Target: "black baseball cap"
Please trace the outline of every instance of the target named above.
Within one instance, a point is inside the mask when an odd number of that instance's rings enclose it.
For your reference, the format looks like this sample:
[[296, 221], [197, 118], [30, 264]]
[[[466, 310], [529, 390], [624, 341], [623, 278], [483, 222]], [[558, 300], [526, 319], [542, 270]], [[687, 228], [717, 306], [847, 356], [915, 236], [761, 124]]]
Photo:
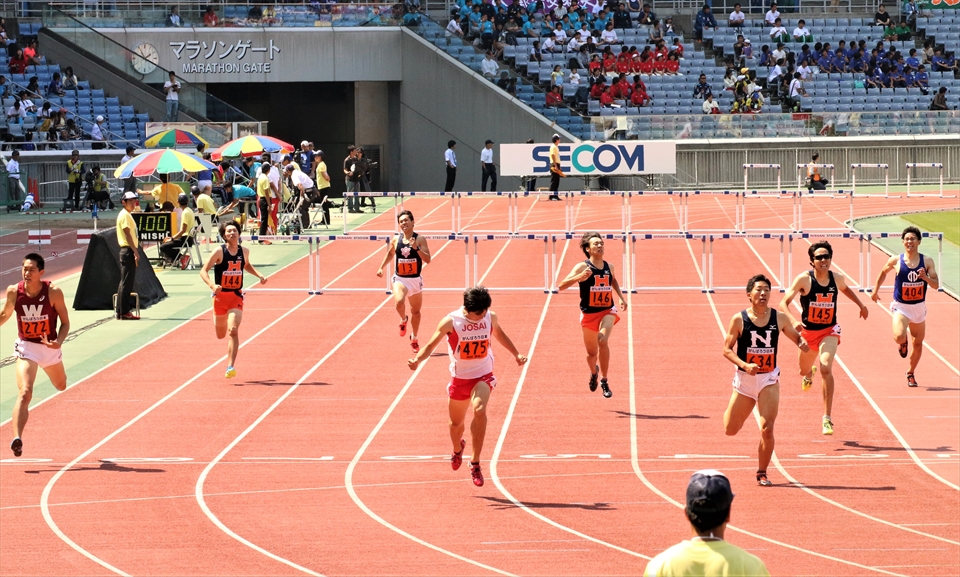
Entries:
[[710, 513], [728, 510], [734, 497], [729, 481], [725, 475], [718, 470], [706, 469], [695, 472], [689, 480], [686, 493], [686, 505], [688, 510], [695, 513]]
[[485, 145], [489, 144], [493, 144], [495, 142], [489, 139], [485, 141]]

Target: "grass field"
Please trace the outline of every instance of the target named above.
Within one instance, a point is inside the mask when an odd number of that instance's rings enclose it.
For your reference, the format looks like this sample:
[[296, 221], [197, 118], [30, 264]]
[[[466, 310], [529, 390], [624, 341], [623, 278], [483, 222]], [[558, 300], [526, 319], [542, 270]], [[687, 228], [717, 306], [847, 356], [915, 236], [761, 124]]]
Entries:
[[960, 211], [944, 211], [940, 212], [916, 213], [902, 215], [902, 218], [914, 224], [923, 230], [929, 232], [943, 232], [946, 240], [956, 245], [960, 245]]

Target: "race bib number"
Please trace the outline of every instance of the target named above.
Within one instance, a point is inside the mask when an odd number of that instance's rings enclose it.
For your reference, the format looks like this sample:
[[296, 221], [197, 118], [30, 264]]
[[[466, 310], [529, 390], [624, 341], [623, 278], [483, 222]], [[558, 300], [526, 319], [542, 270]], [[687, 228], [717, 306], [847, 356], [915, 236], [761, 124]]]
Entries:
[[809, 307], [808, 316], [809, 321], [816, 324], [832, 324], [834, 319], [835, 306], [833, 302], [811, 302]]
[[39, 339], [49, 334], [50, 330], [49, 320], [46, 319], [31, 321], [21, 322], [21, 327], [25, 339]]
[[906, 282], [901, 284], [901, 297], [903, 301], [921, 301], [924, 297], [924, 282]]
[[589, 307], [608, 308], [613, 307], [612, 287], [608, 286], [595, 286], [590, 287], [589, 300]]
[[223, 272], [221, 279], [221, 289], [236, 290], [242, 288], [243, 272], [237, 273]]
[[746, 362], [759, 366], [758, 373], [767, 373], [771, 372], [775, 369], [774, 362], [774, 348], [763, 348], [747, 347], [747, 357]]
[[489, 341], [485, 339], [484, 340], [461, 342], [459, 346], [461, 360], [478, 360], [486, 357], [489, 349]]
[[417, 263], [416, 259], [406, 259], [400, 258], [397, 262], [397, 275], [408, 276], [417, 275]]

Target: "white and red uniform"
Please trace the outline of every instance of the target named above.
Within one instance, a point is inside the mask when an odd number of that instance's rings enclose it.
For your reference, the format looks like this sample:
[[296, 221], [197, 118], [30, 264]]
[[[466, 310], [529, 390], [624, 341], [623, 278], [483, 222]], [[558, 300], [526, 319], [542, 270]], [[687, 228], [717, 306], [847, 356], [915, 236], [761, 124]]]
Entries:
[[41, 289], [36, 296], [30, 297], [25, 290], [25, 284], [22, 280], [17, 286], [16, 300], [14, 305], [18, 326], [18, 338], [15, 344], [15, 353], [17, 357], [32, 361], [42, 368], [53, 366], [63, 361], [60, 348], [50, 348], [40, 343], [44, 334], [49, 341], [55, 341], [57, 337], [57, 330], [58, 314], [50, 299], [49, 292], [50, 282], [41, 280]]
[[451, 381], [448, 386], [448, 395], [455, 400], [465, 400], [470, 398], [473, 387], [480, 381], [486, 382], [492, 391], [497, 384], [493, 374], [494, 358], [492, 347], [492, 320], [489, 310], [482, 319], [476, 322], [468, 320], [461, 309], [448, 314], [453, 322], [453, 331], [448, 335]]

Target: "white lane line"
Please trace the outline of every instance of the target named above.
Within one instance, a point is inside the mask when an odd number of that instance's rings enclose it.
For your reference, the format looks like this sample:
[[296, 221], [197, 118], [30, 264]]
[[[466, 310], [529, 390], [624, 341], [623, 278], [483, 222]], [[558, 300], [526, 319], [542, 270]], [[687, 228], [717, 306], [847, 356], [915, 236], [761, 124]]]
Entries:
[[[642, 554], [599, 539], [557, 522], [532, 509], [514, 497], [503, 484], [498, 474], [498, 463], [523, 387], [529, 368], [534, 357], [536, 347], [553, 294], [549, 293], [545, 301], [528, 354], [528, 361], [523, 367], [517, 383], [515, 392], [512, 398], [493, 454], [490, 461], [491, 477], [499, 491], [516, 506], [540, 520], [554, 527], [577, 536], [582, 539], [607, 547], [632, 556], [649, 560], [651, 557]], [[563, 263], [567, 251], [570, 245], [569, 238], [565, 243], [559, 263]]]
[[[766, 542], [799, 552], [825, 559], [888, 575], [900, 575], [892, 572], [846, 560], [803, 548], [770, 538], [732, 525], [727, 525], [730, 529]], [[637, 431], [636, 419], [631, 419], [631, 454], [635, 473], [645, 486], [665, 500], [680, 508], [685, 506], [662, 491], [648, 480], [641, 469], [638, 456]], [[628, 319], [628, 341], [630, 396], [630, 413], [635, 415], [637, 411], [636, 400], [636, 382], [634, 364], [634, 344], [632, 316], [633, 306], [629, 303], [627, 313]], [[710, 292], [706, 295], [721, 333], [726, 333]], [[703, 281], [703, 274], [689, 241], [685, 241], [690, 255], [699, 276]], [[632, 296], [628, 292], [628, 300]]]

